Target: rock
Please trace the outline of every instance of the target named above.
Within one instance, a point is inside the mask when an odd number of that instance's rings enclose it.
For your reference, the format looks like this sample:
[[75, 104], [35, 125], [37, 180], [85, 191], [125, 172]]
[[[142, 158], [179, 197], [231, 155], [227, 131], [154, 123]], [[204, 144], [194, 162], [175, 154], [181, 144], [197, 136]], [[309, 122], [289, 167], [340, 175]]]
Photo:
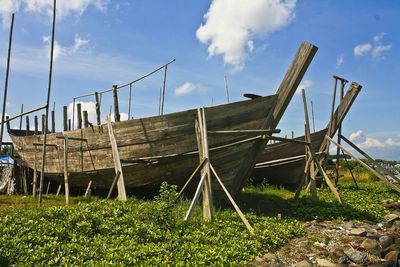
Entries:
[[330, 250], [329, 257], [336, 262], [342, 263], [347, 260], [347, 256], [344, 253], [343, 249], [339, 248], [335, 248]]
[[399, 251], [390, 251], [390, 252], [386, 254], [384, 259], [390, 261], [392, 261], [396, 263], [398, 261], [399, 257]]
[[396, 214], [392, 214], [394, 213], [390, 214], [384, 216], [384, 220], [389, 223], [392, 222], [400, 220], [400, 216]]
[[384, 254], [386, 254], [391, 251], [400, 251], [400, 244], [392, 244], [383, 250]]
[[298, 245], [300, 247], [306, 248], [310, 247], [310, 242], [306, 240], [298, 242], [297, 246]]
[[365, 236], [367, 235], [367, 231], [363, 228], [354, 228], [350, 230], [349, 234], [355, 236]]
[[389, 246], [394, 242], [394, 238], [390, 236], [382, 236], [379, 238], [379, 242], [383, 250], [384, 249], [385, 249]]
[[398, 220], [396, 221], [394, 221], [392, 226], [393, 228], [393, 230], [400, 230], [400, 221]]
[[355, 227], [355, 224], [353, 222], [349, 221], [350, 222], [346, 222], [343, 224], [343, 228], [347, 229], [351, 229]]
[[375, 240], [379, 239], [380, 236], [376, 230], [374, 231], [369, 231], [366, 236], [368, 238], [373, 239], [377, 239]]
[[312, 267], [313, 265], [310, 261], [306, 260], [302, 260], [304, 261], [301, 261], [295, 264], [296, 267]]
[[373, 239], [369, 239], [367, 238], [361, 243], [360, 247], [366, 250], [368, 250], [377, 249], [379, 245], [377, 241]]
[[376, 257], [380, 258], [382, 257], [382, 253], [377, 249], [369, 249], [367, 252], [372, 255], [376, 256]]
[[262, 265], [264, 262], [265, 264], [265, 262], [264, 258], [260, 257], [257, 256], [254, 260], [254, 264], [257, 265]]
[[361, 252], [356, 250], [346, 250], [348, 251], [344, 251], [345, 255], [352, 261], [357, 264], [362, 264], [366, 262], [367, 258], [367, 254], [365, 252]]
[[267, 254], [263, 255], [262, 259], [265, 261], [271, 261], [276, 259], [277, 258], [275, 254], [271, 253], [265, 253]]
[[335, 267], [338, 266], [334, 263], [333, 263], [326, 259], [318, 258], [316, 260], [317, 266], [324, 267]]

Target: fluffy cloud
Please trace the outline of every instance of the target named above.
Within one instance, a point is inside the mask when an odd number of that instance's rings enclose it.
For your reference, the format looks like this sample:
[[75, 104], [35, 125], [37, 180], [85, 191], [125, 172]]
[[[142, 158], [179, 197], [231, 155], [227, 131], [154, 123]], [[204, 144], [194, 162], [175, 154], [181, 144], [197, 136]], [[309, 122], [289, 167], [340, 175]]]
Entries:
[[301, 93], [301, 89], [305, 89], [306, 90], [308, 89], [312, 86], [313, 82], [312, 80], [304, 80], [298, 87], [296, 91], [296, 92], [300, 94]]
[[337, 58], [336, 66], [339, 67], [344, 63], [344, 54], [342, 54], [344, 53], [340, 54]]
[[387, 52], [391, 50], [393, 44], [389, 44], [385, 45], [381, 42], [386, 33], [382, 32], [374, 36], [372, 44], [370, 43], [366, 43], [358, 45], [354, 47], [354, 55], [358, 57], [363, 56], [370, 54], [374, 58], [379, 58], [384, 56]]
[[356, 46], [355, 48], [354, 46], [354, 55], [357, 56], [363, 56], [367, 54], [371, 51], [372, 47], [373, 46], [369, 43], [364, 43], [366, 44], [361, 44]]
[[362, 149], [368, 149], [375, 148], [380, 149], [391, 148], [395, 147], [400, 148], [400, 142], [395, 140], [392, 138], [387, 138], [382, 140], [375, 138], [366, 136], [363, 132], [362, 130], [358, 130], [350, 135], [350, 141], [351, 141], [355, 143]]
[[[82, 48], [83, 48], [88, 45], [90, 41], [87, 39], [82, 38], [77, 34], [76, 33], [74, 40], [74, 44], [69, 47], [65, 47], [61, 46], [55, 39], [54, 46], [54, 59], [55, 61], [59, 58], [64, 55], [70, 55], [77, 52]], [[43, 37], [43, 41], [46, 45], [45, 49], [49, 51], [49, 56], [50, 54], [50, 50], [51, 40], [50, 36], [45, 36]]]
[[[3, 26], [7, 22], [12, 13], [22, 10], [27, 12], [36, 13], [42, 14], [48, 16], [52, 16], [53, 0], [0, 0], [0, 14], [3, 21]], [[57, 2], [57, 18], [61, 19], [69, 15], [75, 14], [79, 16], [83, 14], [88, 7], [92, 6], [98, 10], [104, 12], [106, 11], [109, 0], [63, 0]]]
[[267, 38], [269, 34], [278, 30], [287, 25], [294, 17], [295, 0], [262, 0], [242, 1], [220, 0], [213, 0], [207, 12], [204, 16], [205, 22], [196, 30], [196, 35], [200, 42], [207, 44], [209, 56], [222, 55], [225, 63], [229, 64], [233, 67], [233, 71], [240, 71], [244, 66], [244, 62], [248, 56], [254, 49], [254, 38]]
[[182, 85], [174, 89], [174, 95], [176, 96], [185, 95], [183, 94], [188, 94], [198, 91], [196, 92], [204, 93], [205, 90], [204, 87], [198, 84], [194, 84], [189, 82], [187, 82]]

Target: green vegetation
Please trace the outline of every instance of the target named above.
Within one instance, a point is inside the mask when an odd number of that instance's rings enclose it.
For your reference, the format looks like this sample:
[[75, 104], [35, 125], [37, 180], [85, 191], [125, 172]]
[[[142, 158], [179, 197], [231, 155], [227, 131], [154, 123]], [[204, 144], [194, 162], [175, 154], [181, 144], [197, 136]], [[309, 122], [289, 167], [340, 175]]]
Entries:
[[[176, 188], [165, 184], [162, 188], [160, 195], [153, 201], [131, 198], [125, 203], [114, 201], [98, 200], [85, 204], [82, 199], [76, 198], [73, 205], [62, 207], [62, 197], [48, 197], [43, 203], [52, 203], [57, 207], [33, 208], [35, 204], [30, 196], [24, 199], [31, 199], [32, 205], [19, 206], [19, 210], [12, 212], [3, 210], [0, 219], [0, 265], [18, 263], [18, 266], [54, 266], [59, 265], [86, 266], [179, 265], [244, 265], [267, 250], [277, 249], [293, 237], [305, 234], [301, 221], [312, 219], [328, 220], [326, 219], [378, 220], [388, 212], [378, 203], [383, 199], [400, 197], [380, 183], [372, 183], [361, 183], [359, 190], [355, 190], [351, 184], [342, 184], [339, 189], [345, 203], [344, 207], [339, 206], [328, 189], [318, 190], [320, 201], [314, 204], [306, 193], [296, 202], [292, 200], [293, 192], [269, 186], [245, 188], [238, 198], [238, 203], [255, 229], [255, 236], [249, 234], [235, 212], [225, 203], [221, 203], [217, 209], [215, 221], [208, 223], [201, 220], [201, 208], [197, 207], [190, 222], [183, 222], [183, 218], [188, 207], [188, 201], [176, 199]], [[276, 213], [281, 213], [284, 219], [280, 220], [276, 219]]]
[[165, 187], [160, 196], [154, 201], [147, 201], [132, 199], [125, 203], [114, 201], [96, 201], [91, 203], [60, 207], [24, 210], [0, 217], [0, 254], [4, 262], [17, 263], [21, 265], [44, 266], [64, 265], [71, 266], [120, 266], [145, 265], [149, 266], [170, 265], [211, 265], [244, 264], [268, 249], [274, 249], [282, 245], [292, 238], [304, 234], [304, 229], [300, 222], [293, 220], [280, 220], [246, 214], [256, 230], [254, 237], [249, 234], [236, 214], [230, 210], [220, 210], [216, 212], [216, 219], [211, 223], [204, 223], [200, 217], [201, 213], [199, 207], [195, 212], [194, 216], [190, 222], [186, 223], [182, 219], [188, 206], [186, 201], [175, 203], [175, 191]]

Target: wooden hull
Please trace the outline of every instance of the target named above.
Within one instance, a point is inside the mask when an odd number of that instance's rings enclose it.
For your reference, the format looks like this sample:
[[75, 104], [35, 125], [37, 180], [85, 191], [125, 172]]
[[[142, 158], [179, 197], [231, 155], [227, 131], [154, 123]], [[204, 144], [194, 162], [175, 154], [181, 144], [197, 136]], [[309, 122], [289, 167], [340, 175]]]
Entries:
[[[195, 119], [198, 111], [194, 109], [162, 116], [118, 122], [113, 124], [114, 131], [121, 160], [128, 163], [123, 164], [124, 177], [126, 188], [147, 190], [151, 188], [158, 189], [161, 182], [166, 181], [172, 184], [183, 185], [199, 163], [195, 130]], [[68, 160], [69, 182], [72, 187], [86, 187], [91, 179], [94, 188], [109, 188], [115, 174], [107, 125], [98, 126], [59, 133], [49, 133], [47, 139], [49, 144], [57, 145], [57, 147], [48, 147], [46, 153], [45, 176], [62, 183], [64, 170], [63, 163], [63, 140], [55, 137], [64, 135], [71, 137], [87, 139], [87, 142], [69, 140], [68, 149]], [[255, 150], [259, 149], [260, 138], [253, 138], [249, 139], [248, 135], [209, 135], [210, 157], [212, 163], [227, 187], [233, 193], [238, 192], [248, 177], [242, 174], [248, 167], [245, 162], [250, 157], [255, 155]], [[270, 124], [265, 126], [266, 119], [275, 106], [277, 97], [275, 95], [266, 97], [206, 108], [205, 111], [208, 130], [257, 129], [270, 128]], [[10, 130], [10, 134], [16, 150], [29, 167], [39, 169], [41, 165], [41, 146], [37, 146], [35, 164], [35, 143], [42, 143], [43, 135], [31, 135], [27, 136], [25, 131]], [[215, 183], [215, 187], [218, 192], [220, 187]]]
[[[265, 149], [257, 159], [257, 163], [251, 175], [251, 178], [254, 183], [260, 183], [264, 181], [271, 184], [281, 185], [289, 188], [293, 190], [303, 177], [305, 164], [305, 149], [304, 145], [282, 142], [267, 145]], [[311, 134], [312, 146], [315, 152], [317, 151], [321, 145], [327, 132], [327, 128]], [[295, 139], [304, 141], [305, 140], [304, 136]]]

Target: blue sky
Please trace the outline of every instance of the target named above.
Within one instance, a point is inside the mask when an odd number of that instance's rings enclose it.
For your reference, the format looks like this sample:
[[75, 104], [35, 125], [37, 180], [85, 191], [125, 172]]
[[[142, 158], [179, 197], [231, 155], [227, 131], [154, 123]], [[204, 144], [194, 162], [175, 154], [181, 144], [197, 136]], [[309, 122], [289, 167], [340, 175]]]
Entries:
[[[171, 112], [225, 102], [224, 75], [228, 78], [231, 101], [243, 100], [242, 93], [273, 94], [280, 83], [301, 41], [308, 41], [320, 47], [302, 83], [309, 101], [313, 100], [316, 120], [316, 130], [326, 126], [329, 116], [334, 74], [362, 84], [363, 88], [344, 123], [344, 133], [374, 157], [400, 160], [400, 120], [398, 79], [400, 75], [399, 50], [400, 36], [398, 28], [400, 15], [400, 1], [287, 1], [271, 0], [243, 1], [222, 0], [206, 1], [155, 1], [59, 0], [56, 34], [57, 45], [53, 84], [52, 99], [56, 104], [58, 130], [62, 127], [61, 116], [62, 105], [70, 105], [74, 96], [109, 88], [114, 84], [126, 83], [175, 58], [176, 62], [169, 67], [165, 105], [166, 112]], [[48, 37], [51, 33], [50, 0], [0, 0], [0, 85], [4, 82], [10, 13], [16, 12], [12, 53], [7, 114], [17, 114], [23, 102], [25, 110], [44, 104], [46, 96], [49, 48]], [[158, 96], [163, 76], [161, 72], [133, 87], [133, 117], [157, 115], [158, 110]], [[282, 135], [295, 131], [296, 135], [302, 134], [304, 117], [300, 95], [296, 93], [278, 128], [282, 128]], [[127, 113], [127, 89], [120, 92], [121, 112]], [[111, 103], [111, 95], [104, 96], [102, 114], [108, 113]], [[93, 98], [85, 98], [84, 108], [93, 113]]]

